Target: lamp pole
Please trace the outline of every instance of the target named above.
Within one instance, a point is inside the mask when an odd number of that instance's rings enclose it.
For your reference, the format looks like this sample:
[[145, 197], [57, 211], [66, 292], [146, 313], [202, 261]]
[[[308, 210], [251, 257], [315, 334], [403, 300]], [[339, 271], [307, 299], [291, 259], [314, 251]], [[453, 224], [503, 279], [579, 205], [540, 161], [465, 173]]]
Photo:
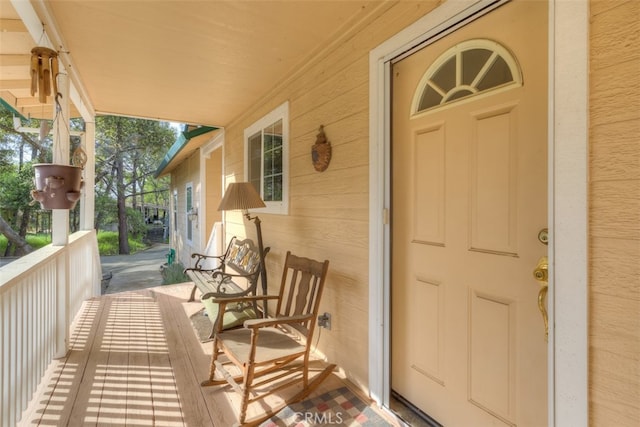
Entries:
[[[265, 251], [262, 238], [261, 225], [260, 219], [256, 216], [252, 218], [247, 209], [256, 208], [262, 208], [267, 207], [251, 182], [239, 182], [237, 183], [230, 183], [218, 207], [218, 211], [233, 210], [241, 210], [246, 218], [250, 221], [254, 221], [257, 232], [258, 247], [260, 260], [260, 272], [263, 295], [267, 296], [267, 278], [265, 262]], [[263, 301], [263, 317], [266, 319], [268, 310], [266, 297]]]
[[[254, 221], [256, 227], [257, 233], [258, 248], [259, 252], [260, 260], [260, 272], [263, 295], [267, 295], [267, 282], [264, 249], [261, 228], [261, 222], [258, 216], [252, 218], [247, 211], [245, 214], [248, 219]], [[263, 300], [264, 307], [263, 314], [263, 318], [266, 318], [268, 309], [267, 304], [267, 299]]]

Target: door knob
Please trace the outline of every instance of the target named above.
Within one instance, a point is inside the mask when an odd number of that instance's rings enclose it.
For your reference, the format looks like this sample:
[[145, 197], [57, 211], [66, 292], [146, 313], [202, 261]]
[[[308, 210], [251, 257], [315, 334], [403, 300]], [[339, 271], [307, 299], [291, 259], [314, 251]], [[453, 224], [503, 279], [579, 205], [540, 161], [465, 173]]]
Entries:
[[546, 298], [548, 290], [548, 260], [547, 256], [543, 256], [538, 262], [537, 265], [533, 271], [534, 278], [539, 282], [541, 287], [538, 296], [538, 306], [543, 318], [545, 330], [545, 339], [548, 339], [548, 315], [546, 307]]
[[548, 283], [548, 260], [547, 256], [543, 256], [545, 257], [540, 258], [536, 267], [533, 272], [534, 277], [537, 281], [541, 283], [541, 286], [546, 286]]

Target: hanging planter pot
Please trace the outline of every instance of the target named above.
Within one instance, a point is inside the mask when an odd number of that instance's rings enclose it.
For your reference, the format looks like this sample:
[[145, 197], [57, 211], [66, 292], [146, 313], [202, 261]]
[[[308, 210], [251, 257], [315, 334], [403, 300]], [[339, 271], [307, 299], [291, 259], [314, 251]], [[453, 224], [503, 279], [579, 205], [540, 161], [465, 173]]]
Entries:
[[72, 165], [52, 164], [44, 163], [34, 165], [35, 175], [35, 183], [36, 189], [31, 192], [32, 198], [40, 203], [43, 209], [73, 209], [80, 197], [80, 191], [83, 186], [82, 175], [82, 167]]
[[84, 184], [82, 177], [83, 168], [86, 163], [86, 155], [80, 146], [74, 153], [72, 161], [73, 165], [42, 163], [33, 165], [35, 173], [35, 189], [31, 191], [31, 195], [34, 201], [40, 202], [42, 209], [73, 209], [80, 197], [80, 192]]

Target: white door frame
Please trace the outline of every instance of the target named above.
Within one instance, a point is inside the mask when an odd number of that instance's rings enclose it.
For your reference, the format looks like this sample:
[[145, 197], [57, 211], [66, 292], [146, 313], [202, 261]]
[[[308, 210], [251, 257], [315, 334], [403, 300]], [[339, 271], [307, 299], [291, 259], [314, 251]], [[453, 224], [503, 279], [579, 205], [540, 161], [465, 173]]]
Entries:
[[[588, 374], [587, 311], [588, 293], [587, 247], [588, 87], [588, 1], [549, 0], [549, 40], [548, 171], [549, 177], [548, 198], [550, 243], [548, 248], [550, 283], [548, 298], [549, 324], [548, 378], [549, 390], [549, 426], [561, 425], [588, 426]], [[371, 396], [378, 404], [388, 407], [390, 386], [390, 225], [390, 61], [427, 40], [441, 37], [442, 32], [501, 4], [506, 0], [450, 0], [380, 45], [370, 52], [370, 126], [370, 177], [369, 320], [369, 388]]]
[[[210, 159], [212, 153], [218, 149], [224, 149], [225, 133], [224, 128], [220, 128], [207, 142], [202, 145], [200, 149], [199, 166], [199, 177], [201, 196], [199, 219], [200, 235], [201, 237], [200, 241], [203, 249], [210, 236], [206, 232], [207, 204], [205, 201], [207, 191], [206, 166], [207, 160]], [[221, 170], [224, 170], [224, 154], [223, 152]], [[221, 190], [223, 195], [225, 190], [224, 185], [224, 179], [222, 179], [223, 188]]]

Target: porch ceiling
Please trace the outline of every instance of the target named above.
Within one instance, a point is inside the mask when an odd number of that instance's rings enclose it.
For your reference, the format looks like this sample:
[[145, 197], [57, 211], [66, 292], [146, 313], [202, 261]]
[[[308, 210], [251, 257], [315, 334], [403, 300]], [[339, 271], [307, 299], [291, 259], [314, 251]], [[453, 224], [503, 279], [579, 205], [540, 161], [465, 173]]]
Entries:
[[[97, 114], [112, 114], [214, 126], [225, 126], [294, 71], [371, 12], [380, 1], [334, 1], [330, 0], [292, 1], [249, 1], [227, 0], [203, 1], [117, 1], [29, 0], [57, 50], [69, 53], [60, 55], [62, 62], [74, 70], [80, 91]], [[39, 41], [32, 38], [10, 0], [0, 0], [0, 96], [26, 117], [52, 117], [51, 109], [40, 104], [30, 95], [29, 66], [30, 50]]]

